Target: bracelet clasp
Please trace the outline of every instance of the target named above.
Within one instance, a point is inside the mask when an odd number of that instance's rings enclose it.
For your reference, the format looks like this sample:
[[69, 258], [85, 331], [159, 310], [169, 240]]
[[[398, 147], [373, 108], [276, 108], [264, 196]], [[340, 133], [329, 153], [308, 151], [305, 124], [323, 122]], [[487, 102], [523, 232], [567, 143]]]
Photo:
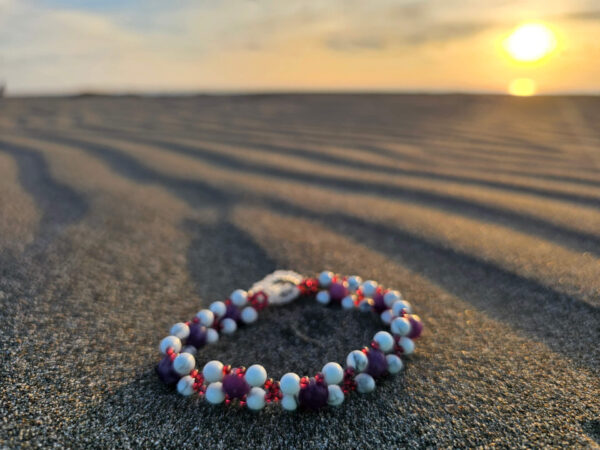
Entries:
[[298, 286], [302, 281], [304, 277], [296, 272], [284, 270], [277, 270], [256, 283], [251, 287], [250, 291], [255, 292], [263, 291], [267, 295], [268, 303], [272, 305], [280, 305], [289, 303], [297, 298], [301, 294]]

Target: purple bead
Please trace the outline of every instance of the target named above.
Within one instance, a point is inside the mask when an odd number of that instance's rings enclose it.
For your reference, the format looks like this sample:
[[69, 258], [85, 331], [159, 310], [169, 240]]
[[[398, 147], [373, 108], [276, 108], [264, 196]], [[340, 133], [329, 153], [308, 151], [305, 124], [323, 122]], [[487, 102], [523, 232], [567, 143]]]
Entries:
[[411, 324], [411, 330], [409, 334], [408, 333], [408, 337], [412, 339], [416, 339], [420, 337], [423, 330], [424, 326], [419, 317], [414, 315], [408, 317]]
[[330, 297], [331, 301], [335, 302], [340, 303], [343, 298], [348, 295], [348, 291], [344, 284], [335, 282], [330, 285], [329, 290]]
[[373, 297], [374, 304], [373, 307], [375, 311], [379, 314], [389, 308], [385, 305], [384, 299], [384, 295], [382, 293], [378, 292]]
[[186, 340], [186, 345], [191, 345], [198, 349], [204, 346], [206, 342], [206, 328], [198, 323], [193, 323], [189, 325], [190, 332], [188, 337]]
[[241, 319], [240, 312], [239, 308], [232, 303], [228, 303], [226, 307], [226, 312], [223, 318], [230, 318], [236, 321], [236, 323], [240, 323]]
[[380, 377], [386, 372], [388, 365], [386, 358], [384, 353], [377, 349], [372, 348], [367, 352], [368, 366], [367, 364], [366, 372], [374, 378]]
[[328, 397], [328, 391], [327, 384], [323, 381], [318, 381], [313, 378], [311, 378], [308, 385], [306, 387], [302, 387], [299, 393], [298, 400], [299, 398], [299, 404], [306, 409], [317, 410], [327, 405]]
[[170, 355], [165, 355], [156, 367], [156, 371], [158, 375], [163, 382], [168, 385], [172, 385], [176, 384], [179, 380], [180, 376], [173, 368], [173, 362], [171, 359]]
[[222, 382], [222, 386], [225, 393], [231, 398], [241, 398], [246, 395], [247, 395], [250, 390], [250, 386], [246, 381], [244, 376], [240, 376], [236, 374], [228, 374], [223, 378]]

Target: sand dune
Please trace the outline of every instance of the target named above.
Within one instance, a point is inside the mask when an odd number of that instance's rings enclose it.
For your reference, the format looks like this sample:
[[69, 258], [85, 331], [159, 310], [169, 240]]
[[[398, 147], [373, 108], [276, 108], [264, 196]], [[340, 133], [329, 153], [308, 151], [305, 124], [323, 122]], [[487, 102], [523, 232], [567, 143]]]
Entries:
[[[0, 335], [5, 358], [2, 368], [0, 443], [11, 447], [23, 442], [77, 446], [173, 445], [234, 446], [311, 447], [349, 443], [376, 446], [567, 445], [594, 446], [600, 438], [600, 210], [600, 99], [579, 97], [521, 99], [483, 96], [276, 95], [266, 96], [159, 98], [3, 99], [0, 103], [0, 299], [2, 307]], [[173, 322], [187, 318], [203, 306], [255, 281], [274, 269], [287, 267], [310, 274], [325, 268], [345, 273], [357, 273], [400, 288], [426, 322], [427, 330], [403, 377], [383, 383], [371, 398], [351, 398], [341, 410], [315, 415], [290, 416], [275, 410], [258, 416], [236, 413], [180, 398], [160, 385], [153, 374], [157, 343]], [[206, 351], [206, 357], [247, 365], [261, 360], [271, 375], [319, 370], [325, 361], [342, 360], [347, 352], [367, 342], [379, 324], [367, 317], [334, 311], [328, 316], [311, 304], [297, 304], [287, 310], [267, 312], [263, 322]], [[299, 329], [324, 344], [309, 346], [292, 331]]]

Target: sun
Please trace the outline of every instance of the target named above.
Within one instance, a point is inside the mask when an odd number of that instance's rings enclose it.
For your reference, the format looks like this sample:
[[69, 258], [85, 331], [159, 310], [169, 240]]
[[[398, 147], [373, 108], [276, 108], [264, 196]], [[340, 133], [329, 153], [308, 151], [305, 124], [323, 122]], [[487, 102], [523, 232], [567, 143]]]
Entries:
[[557, 45], [555, 33], [547, 26], [541, 23], [526, 23], [518, 27], [508, 36], [504, 42], [504, 47], [511, 57], [518, 61], [527, 62], [534, 62], [539, 60], [553, 52]]

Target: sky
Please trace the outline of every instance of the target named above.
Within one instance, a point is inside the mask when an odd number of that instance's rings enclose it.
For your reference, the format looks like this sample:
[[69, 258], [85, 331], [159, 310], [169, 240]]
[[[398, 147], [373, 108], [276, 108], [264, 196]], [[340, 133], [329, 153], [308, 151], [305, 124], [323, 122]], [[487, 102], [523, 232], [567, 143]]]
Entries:
[[[538, 93], [600, 93], [600, 0], [222, 0], [87, 0], [0, 0], [0, 79], [6, 83], [8, 93], [14, 95], [56, 94], [89, 91], [122, 93], [126, 92], [335, 91], [450, 91], [505, 92], [512, 81], [523, 78], [534, 80]], [[518, 25], [530, 21], [542, 22], [555, 32], [558, 46], [551, 54], [534, 64], [515, 61], [504, 50], [502, 42]]]

